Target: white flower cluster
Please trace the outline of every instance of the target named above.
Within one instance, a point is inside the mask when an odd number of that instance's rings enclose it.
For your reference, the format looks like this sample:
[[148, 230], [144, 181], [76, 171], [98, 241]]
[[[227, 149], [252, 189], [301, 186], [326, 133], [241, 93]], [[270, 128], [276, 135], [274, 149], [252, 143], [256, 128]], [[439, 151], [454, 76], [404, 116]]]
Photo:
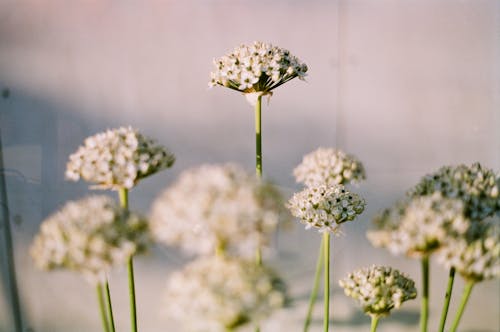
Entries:
[[106, 274], [112, 267], [125, 264], [130, 256], [145, 251], [150, 241], [147, 221], [137, 214], [131, 213], [123, 209], [107, 196], [90, 196], [78, 201], [71, 201], [65, 204], [62, 209], [50, 216], [42, 223], [40, 232], [35, 238], [30, 250], [32, 256], [37, 266], [42, 269], [49, 270], [64, 268], [82, 273], [90, 282], [97, 282], [103, 280]]
[[175, 160], [174, 156], [165, 149], [130, 127], [123, 127], [107, 131], [87, 138], [84, 143], [74, 154], [70, 155], [67, 165], [66, 178], [77, 182], [80, 178], [96, 184], [96, 188], [109, 189], [132, 188], [139, 180], [171, 166]]
[[443, 167], [433, 174], [425, 176], [408, 194], [413, 197], [427, 195], [437, 192], [441, 192], [445, 197], [461, 199], [464, 203], [466, 217], [472, 220], [481, 220], [496, 213], [500, 215], [500, 177], [496, 175], [492, 170], [482, 167], [478, 162], [469, 167], [465, 165]]
[[491, 220], [479, 223], [473, 223], [465, 236], [452, 238], [448, 242], [446, 247], [438, 253], [438, 261], [448, 268], [454, 267], [466, 280], [472, 280], [476, 282], [487, 279], [500, 278], [500, 218], [496, 217]]
[[394, 254], [405, 254], [411, 257], [416, 257], [433, 252], [443, 246], [449, 238], [465, 234], [471, 222], [463, 216], [464, 207], [462, 201], [444, 198], [441, 193], [437, 192], [430, 196], [416, 197], [405, 203], [398, 203], [391, 209], [385, 211], [374, 219], [377, 229], [367, 232], [367, 237], [375, 247], [384, 247]]
[[233, 164], [205, 165], [183, 172], [175, 183], [156, 199], [152, 207], [151, 222], [152, 231], [157, 240], [168, 245], [178, 246], [192, 254], [211, 255], [217, 250], [221, 249], [230, 254], [236, 254], [246, 257], [254, 257], [256, 249], [267, 245], [279, 222], [288, 220], [288, 215], [279, 192], [275, 187], [270, 184], [258, 180], [238, 166]]
[[365, 207], [365, 201], [356, 194], [349, 192], [341, 185], [330, 187], [324, 185], [314, 187], [309, 187], [293, 195], [287, 205], [293, 216], [298, 217], [303, 225], [308, 229], [312, 227], [318, 228], [320, 232], [326, 232], [337, 233], [341, 223], [354, 220], [358, 215], [362, 213]]
[[414, 281], [397, 270], [390, 267], [378, 266], [371, 266], [373, 267], [360, 269], [351, 273], [345, 278], [339, 281], [339, 285], [343, 288], [346, 295], [356, 300], [361, 306], [366, 314], [374, 316], [388, 316], [393, 308], [398, 308], [407, 300], [415, 299], [417, 294]]
[[317, 186], [323, 184], [329, 186], [341, 184], [344, 185], [353, 182], [358, 182], [366, 178], [364, 167], [361, 162], [357, 158], [338, 149], [328, 148], [318, 148], [318, 149], [304, 156], [302, 163], [297, 166], [293, 172], [297, 182], [303, 183], [307, 186]]
[[263, 267], [257, 267], [254, 262], [249, 262], [231, 258], [215, 257], [203, 257], [188, 264], [183, 270], [175, 272], [169, 277], [166, 295], [166, 311], [169, 317], [184, 324], [185, 331], [215, 332], [234, 330], [252, 321], [258, 321], [267, 317], [276, 309], [283, 307], [286, 301], [286, 291], [283, 282], [271, 271]]
[[279, 48], [267, 43], [259, 42], [255, 42], [251, 45], [242, 45], [234, 49], [233, 52], [214, 61], [215, 71], [211, 73], [210, 87], [219, 85], [245, 93], [258, 93], [267, 94], [272, 90], [296, 77], [303, 80], [306, 75], [308, 67], [286, 49]]

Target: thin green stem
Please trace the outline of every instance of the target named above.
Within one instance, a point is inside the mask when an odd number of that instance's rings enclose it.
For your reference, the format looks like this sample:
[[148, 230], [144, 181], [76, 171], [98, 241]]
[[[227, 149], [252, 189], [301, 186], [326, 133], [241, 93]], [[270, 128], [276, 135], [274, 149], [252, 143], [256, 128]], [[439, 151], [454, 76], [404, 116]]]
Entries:
[[438, 332], [444, 332], [447, 315], [451, 298], [454, 280], [455, 274], [455, 268], [452, 267], [449, 272], [449, 275], [447, 287], [445, 295], [445, 298], [441, 315], [440, 323]]
[[307, 332], [309, 328], [311, 322], [313, 309], [317, 298], [320, 278], [321, 274], [321, 271], [323, 267], [323, 260], [324, 254], [323, 256], [324, 246], [324, 237], [322, 239], [319, 250], [317, 261], [315, 274], [313, 287], [310, 296], [308, 309], [304, 325], [303, 332]]
[[375, 332], [378, 325], [379, 319], [380, 317], [378, 315], [374, 315], [372, 316], [371, 317], [371, 325], [370, 332]]
[[109, 319], [109, 323], [110, 330], [111, 332], [115, 332], [115, 327], [113, 311], [112, 306], [110, 291], [108, 280], [106, 280], [105, 285], [106, 296], [107, 312]]
[[462, 296], [461, 301], [454, 320], [450, 329], [450, 332], [455, 332], [458, 326], [463, 313], [466, 305], [470, 296], [472, 290], [475, 283], [474, 281], [468, 281], [465, 286]]
[[[136, 301], [135, 290], [134, 275], [133, 260], [133, 256], [129, 257], [127, 266], [128, 272], [129, 299], [130, 303], [130, 308], [131, 330], [133, 332], [137, 332], [137, 318]], [[128, 190], [125, 188], [119, 188], [119, 195], [120, 203], [123, 208], [128, 209]]]
[[330, 311], [329, 306], [330, 298], [330, 234], [326, 230], [323, 234], [324, 261], [324, 310], [323, 331], [328, 332], [329, 328], [329, 321]]
[[105, 332], [110, 332], [108, 319], [106, 313], [104, 301], [102, 286], [99, 282], [96, 286], [96, 290], [99, 307], [100, 314], [102, 322], [103, 330]]
[[258, 178], [262, 178], [262, 144], [261, 121], [261, 114], [262, 96], [258, 96], [257, 101], [255, 107], [255, 121], [256, 143], [256, 173]]
[[420, 329], [421, 332], [427, 332], [428, 319], [429, 301], [429, 255], [424, 255], [421, 260], [422, 274], [422, 295], [421, 306]]

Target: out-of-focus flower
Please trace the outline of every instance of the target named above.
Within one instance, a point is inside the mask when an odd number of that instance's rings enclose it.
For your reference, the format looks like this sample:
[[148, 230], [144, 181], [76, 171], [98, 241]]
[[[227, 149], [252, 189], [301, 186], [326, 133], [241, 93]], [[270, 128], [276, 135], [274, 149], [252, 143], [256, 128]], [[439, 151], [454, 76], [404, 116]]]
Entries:
[[426, 176], [412, 189], [408, 193], [410, 197], [429, 195], [435, 192], [440, 192], [445, 197], [455, 199], [459, 199], [464, 202], [465, 216], [472, 220], [481, 220], [496, 213], [500, 215], [500, 178], [493, 170], [482, 167], [478, 162], [469, 167], [465, 165], [451, 166], [442, 167], [436, 172]]
[[473, 223], [464, 236], [456, 237], [451, 237], [444, 248], [437, 254], [438, 261], [447, 268], [454, 267], [459, 274], [463, 276], [466, 280], [477, 282], [488, 279], [496, 278], [500, 278], [500, 217], [497, 216], [485, 221]]
[[150, 242], [147, 220], [138, 215], [127, 211], [120, 207], [110, 198], [106, 196], [90, 196], [78, 201], [71, 201], [65, 204], [62, 209], [50, 216], [42, 223], [40, 232], [35, 238], [30, 250], [32, 257], [39, 268], [47, 270], [60, 269], [67, 269], [82, 273], [91, 282], [96, 282], [104, 280], [106, 273], [114, 266], [124, 265], [130, 256], [145, 251]]
[[398, 308], [406, 301], [416, 298], [417, 292], [414, 281], [397, 270], [390, 267], [378, 266], [371, 266], [373, 267], [360, 269], [351, 273], [345, 278], [339, 281], [339, 285], [343, 288], [346, 295], [356, 300], [362, 308], [365, 313], [372, 316], [388, 316], [393, 308]]
[[166, 295], [166, 311], [169, 317], [182, 323], [185, 331], [216, 332], [234, 330], [250, 322], [267, 318], [276, 309], [283, 307], [286, 301], [286, 291], [284, 283], [270, 270], [264, 267], [257, 267], [253, 261], [244, 261], [233, 258], [213, 256], [215, 257], [202, 257], [188, 264], [183, 270], [175, 272], [169, 277]]
[[360, 214], [364, 211], [365, 201], [358, 195], [347, 191], [342, 185], [334, 186], [319, 185], [321, 186], [310, 187], [306, 188], [300, 192], [294, 194], [292, 198], [288, 201], [287, 207], [295, 217], [299, 218], [301, 223], [305, 225], [306, 229], [313, 227], [319, 229], [320, 232], [326, 232], [337, 233], [341, 224], [345, 222], [354, 220]]
[[429, 254], [443, 246], [449, 238], [465, 234], [470, 223], [463, 215], [464, 206], [461, 200], [444, 198], [441, 193], [437, 192], [429, 196], [416, 197], [406, 202], [398, 202], [393, 208], [385, 210], [374, 219], [376, 229], [367, 232], [367, 237], [375, 247], [384, 247], [394, 254], [403, 254], [413, 257]]
[[296, 77], [304, 80], [308, 67], [286, 49], [280, 48], [267, 43], [259, 42], [255, 42], [251, 45], [241, 45], [235, 48], [233, 52], [226, 55], [214, 61], [215, 70], [211, 73], [210, 87], [219, 85], [248, 94], [263, 95], [270, 94], [272, 90]]
[[237, 254], [246, 257], [253, 257], [257, 249], [268, 245], [271, 237], [280, 222], [288, 220], [288, 215], [279, 192], [273, 185], [258, 180], [238, 166], [233, 164], [205, 165], [183, 172], [175, 183], [156, 199], [152, 207], [151, 224], [153, 234], [157, 240], [166, 244], [180, 247], [190, 253], [205, 255], [213, 254], [217, 249], [221, 249], [230, 254]]
[[324, 184], [330, 186], [341, 184], [345, 185], [352, 182], [358, 182], [364, 180], [366, 177], [363, 165], [357, 158], [340, 150], [331, 148], [318, 148], [318, 149], [304, 156], [302, 162], [294, 170], [294, 175], [297, 182], [303, 183], [307, 186], [316, 186]]
[[107, 131], [87, 138], [84, 143], [74, 154], [70, 155], [66, 171], [66, 178], [73, 181], [77, 181], [81, 178], [89, 182], [96, 183], [95, 188], [117, 190], [121, 188], [130, 189], [140, 180], [161, 170], [172, 166], [175, 160], [174, 156], [164, 148], [130, 127], [123, 127]]

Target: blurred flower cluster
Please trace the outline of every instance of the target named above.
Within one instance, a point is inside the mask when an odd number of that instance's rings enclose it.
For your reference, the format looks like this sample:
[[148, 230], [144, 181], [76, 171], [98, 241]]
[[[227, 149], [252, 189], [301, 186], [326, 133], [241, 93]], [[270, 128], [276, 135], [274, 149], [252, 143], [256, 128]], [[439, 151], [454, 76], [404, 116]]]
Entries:
[[108, 189], [132, 188], [139, 180], [171, 166], [175, 160], [174, 156], [164, 148], [130, 127], [123, 127], [106, 131], [87, 138], [79, 149], [69, 157], [66, 173], [66, 178], [77, 182], [80, 178], [96, 184], [95, 188]]
[[306, 229], [313, 227], [319, 229], [320, 232], [326, 232], [337, 233], [341, 223], [354, 220], [360, 214], [364, 211], [365, 205], [365, 201], [359, 196], [346, 190], [344, 186], [340, 185], [331, 186], [321, 185], [303, 189], [301, 192], [295, 193], [289, 201], [287, 205], [292, 215], [300, 219], [300, 222], [305, 225]]
[[145, 251], [150, 241], [147, 221], [137, 214], [128, 212], [120, 207], [110, 198], [106, 196], [90, 196], [81, 200], [68, 202], [57, 212], [50, 216], [42, 223], [40, 232], [35, 238], [30, 251], [35, 262], [38, 267], [48, 270], [63, 268], [82, 273], [90, 282], [99, 282], [104, 280], [106, 273], [114, 266], [124, 265], [130, 256]]
[[359, 303], [366, 314], [378, 316], [387, 316], [393, 308], [399, 308], [405, 301], [416, 298], [417, 293], [414, 281], [409, 278], [397, 270], [390, 267], [378, 266], [369, 267], [357, 270], [351, 273], [345, 278], [339, 281], [339, 285], [343, 288], [346, 295], [353, 298]]
[[170, 275], [168, 282], [165, 302], [167, 315], [172, 319], [182, 322], [186, 330], [191, 331], [210, 332], [233, 331], [251, 321], [258, 321], [267, 317], [276, 309], [281, 308], [286, 300], [285, 287], [283, 282], [270, 270], [264, 267], [257, 267], [255, 263], [233, 258], [213, 256], [214, 257], [202, 257], [188, 264], [183, 270], [177, 271]]
[[288, 213], [284, 208], [282, 198], [278, 190], [271, 184], [260, 181], [235, 164], [225, 164], [223, 165], [205, 165], [185, 171], [180, 175], [178, 180], [156, 199], [152, 207], [151, 224], [152, 232], [157, 240], [168, 245], [177, 246], [190, 253], [202, 255], [213, 255], [217, 249], [244, 257], [254, 257], [257, 248], [269, 245], [270, 237], [275, 231], [279, 223], [288, 220]]
[[318, 148], [318, 149], [304, 156], [301, 164], [296, 167], [293, 172], [297, 182], [302, 183], [309, 187], [312, 186], [322, 185], [331, 186], [339, 184], [343, 185], [354, 182], [360, 182], [366, 178], [365, 171], [361, 161], [352, 155], [347, 154], [341, 150], [330, 148]]
[[232, 53], [226, 55], [214, 61], [215, 70], [211, 74], [210, 87], [219, 85], [245, 93], [258, 93], [267, 94], [272, 90], [296, 77], [303, 80], [306, 75], [307, 66], [285, 49], [280, 48], [267, 43], [259, 42], [255, 42], [251, 45], [242, 45], [234, 49]]

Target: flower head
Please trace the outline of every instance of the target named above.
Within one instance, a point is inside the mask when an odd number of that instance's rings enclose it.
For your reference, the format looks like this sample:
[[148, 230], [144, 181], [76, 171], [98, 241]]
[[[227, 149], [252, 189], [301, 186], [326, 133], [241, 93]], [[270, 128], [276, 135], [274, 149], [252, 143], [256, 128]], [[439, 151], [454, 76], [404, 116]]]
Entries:
[[364, 211], [365, 201], [356, 194], [349, 192], [342, 185], [330, 187], [323, 185], [319, 186], [306, 188], [300, 192], [293, 195], [287, 205], [293, 216], [299, 218], [301, 223], [305, 224], [307, 230], [312, 227], [318, 228], [320, 232], [329, 232], [336, 233], [342, 223], [353, 220]]
[[414, 281], [409, 278], [397, 270], [390, 267], [378, 266], [373, 266], [369, 268], [360, 269], [351, 273], [345, 278], [339, 281], [339, 285], [343, 288], [346, 295], [356, 300], [361, 306], [364, 312], [369, 315], [382, 316], [389, 315], [393, 308], [398, 308], [407, 300], [415, 299], [417, 294]]
[[258, 180], [238, 166], [233, 164], [223, 165], [205, 165], [183, 172], [175, 183], [156, 199], [152, 207], [151, 222], [152, 231], [157, 240], [168, 245], [178, 246], [190, 253], [206, 255], [213, 254], [218, 248], [247, 257], [254, 255], [256, 249], [269, 244], [270, 237], [274, 232], [279, 222], [288, 220], [287, 214], [284, 208], [281, 196], [277, 189], [270, 184]]
[[61, 210], [50, 216], [42, 223], [40, 232], [35, 238], [30, 251], [35, 262], [38, 267], [45, 270], [62, 269], [67, 269], [82, 273], [89, 281], [94, 282], [101, 280], [112, 267], [125, 264], [130, 256], [145, 251], [150, 241], [147, 223], [141, 216], [127, 211], [118, 206], [112, 199], [106, 196], [91, 196], [81, 200], [68, 202]]
[[431, 253], [444, 245], [450, 236], [457, 236], [466, 232], [470, 223], [463, 215], [464, 208], [461, 200], [444, 198], [441, 193], [437, 192], [429, 196], [416, 197], [408, 201], [396, 203], [393, 208], [385, 210], [375, 218], [376, 229], [368, 232], [367, 237], [374, 246], [387, 248], [392, 254], [405, 254], [412, 257]]
[[182, 270], [174, 273], [169, 277], [166, 295], [166, 312], [171, 318], [182, 322], [188, 331], [215, 332], [233, 330], [250, 322], [268, 317], [273, 310], [281, 308], [286, 302], [286, 291], [284, 283], [270, 270], [264, 267], [258, 267], [252, 262], [214, 256], [215, 257], [203, 257], [190, 263]]
[[444, 197], [460, 199], [464, 202], [465, 216], [472, 220], [481, 220], [496, 213], [500, 215], [500, 177], [496, 175], [492, 170], [482, 167], [478, 162], [470, 166], [463, 165], [442, 167], [435, 173], [426, 176], [408, 193], [411, 197], [427, 195], [431, 194], [435, 192], [440, 192]]
[[95, 183], [97, 188], [106, 189], [132, 188], [138, 181], [163, 169], [171, 167], [175, 160], [174, 156], [166, 150], [130, 127], [123, 127], [107, 131], [87, 138], [79, 149], [69, 157], [66, 172], [66, 179], [77, 181], [81, 178], [87, 181]]
[[448, 269], [454, 267], [458, 273], [467, 280], [471, 280], [476, 282], [488, 279], [496, 278], [500, 278], [500, 218], [496, 217], [487, 221], [472, 223], [465, 236], [455, 237], [451, 237], [444, 248], [438, 254], [438, 261]]
[[294, 175], [297, 182], [303, 183], [307, 186], [315, 186], [323, 184], [329, 186], [341, 184], [344, 185], [353, 182], [363, 181], [366, 177], [363, 165], [357, 158], [340, 150], [331, 148], [318, 148], [318, 149], [304, 156], [302, 163], [297, 166], [294, 170]]
[[261, 95], [268, 94], [277, 87], [295, 78], [304, 79], [307, 71], [307, 66], [285, 49], [280, 48], [267, 43], [259, 42], [255, 42], [251, 45], [241, 45], [235, 48], [233, 52], [226, 55], [214, 61], [215, 70], [211, 74], [210, 87], [219, 85], [248, 94], [249, 93], [257, 93]]

